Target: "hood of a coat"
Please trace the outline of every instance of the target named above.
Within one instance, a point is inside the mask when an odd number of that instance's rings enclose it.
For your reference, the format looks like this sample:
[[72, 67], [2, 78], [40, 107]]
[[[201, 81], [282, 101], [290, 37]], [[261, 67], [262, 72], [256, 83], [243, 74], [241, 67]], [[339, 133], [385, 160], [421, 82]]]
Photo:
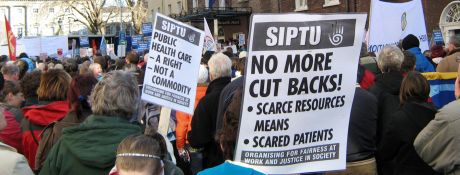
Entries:
[[128, 120], [120, 117], [114, 117], [91, 115], [80, 125], [72, 128], [65, 129], [61, 138], [62, 146], [67, 147], [71, 155], [75, 157], [81, 163], [87, 166], [92, 167], [100, 168], [102, 169], [114, 166], [116, 158], [116, 151], [119, 144], [125, 137], [134, 134], [140, 134], [141, 130], [139, 126], [129, 123]]
[[31, 123], [43, 126], [49, 125], [50, 124], [65, 117], [69, 110], [69, 103], [66, 101], [56, 101], [43, 105], [35, 105], [26, 107], [22, 109], [24, 114], [24, 117], [30, 121]]

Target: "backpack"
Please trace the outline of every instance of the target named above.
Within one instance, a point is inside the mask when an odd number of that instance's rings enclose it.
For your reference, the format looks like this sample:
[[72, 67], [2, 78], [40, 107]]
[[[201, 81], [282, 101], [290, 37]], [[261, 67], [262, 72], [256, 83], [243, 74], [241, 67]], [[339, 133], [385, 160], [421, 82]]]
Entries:
[[[57, 142], [61, 136], [64, 128], [75, 126], [80, 124], [81, 123], [64, 121], [60, 120], [62, 121], [57, 121], [50, 124], [44, 128], [40, 136], [42, 138], [39, 142], [39, 147], [38, 145], [35, 161], [35, 169], [40, 170], [43, 166], [47, 157], [47, 156], [51, 149]], [[76, 114], [71, 112], [69, 115], [74, 115]]]

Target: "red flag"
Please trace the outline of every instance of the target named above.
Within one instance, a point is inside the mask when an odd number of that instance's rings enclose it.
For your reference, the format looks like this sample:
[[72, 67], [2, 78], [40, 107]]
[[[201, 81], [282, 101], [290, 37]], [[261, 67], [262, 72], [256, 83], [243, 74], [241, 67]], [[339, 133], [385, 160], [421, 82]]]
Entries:
[[6, 29], [8, 44], [9, 55], [11, 60], [14, 61], [16, 60], [16, 38], [11, 30], [11, 26], [5, 15], [5, 21]]
[[93, 39], [92, 42], [92, 48], [93, 56], [95, 56], [97, 52], [97, 45], [95, 39]]

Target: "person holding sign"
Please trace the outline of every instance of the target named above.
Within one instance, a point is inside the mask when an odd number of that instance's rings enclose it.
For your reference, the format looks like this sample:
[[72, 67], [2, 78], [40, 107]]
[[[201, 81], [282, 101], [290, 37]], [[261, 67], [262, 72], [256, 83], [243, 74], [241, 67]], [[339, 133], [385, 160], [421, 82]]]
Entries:
[[222, 53], [218, 53], [210, 57], [212, 58], [208, 61], [210, 81], [211, 80], [205, 95], [198, 104], [194, 112], [191, 123], [192, 129], [189, 135], [189, 142], [192, 147], [197, 148], [203, 148], [203, 168], [209, 168], [218, 165], [223, 162], [222, 156], [218, 144], [214, 141], [214, 137], [216, 126], [217, 111], [219, 103], [219, 97], [222, 90], [231, 80], [231, 66], [232, 64], [228, 56], [227, 56]]

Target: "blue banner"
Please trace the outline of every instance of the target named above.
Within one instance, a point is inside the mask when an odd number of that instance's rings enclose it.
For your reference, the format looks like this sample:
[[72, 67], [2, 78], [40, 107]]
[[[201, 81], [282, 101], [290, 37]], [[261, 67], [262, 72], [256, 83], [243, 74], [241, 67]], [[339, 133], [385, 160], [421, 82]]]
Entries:
[[434, 43], [437, 45], [444, 45], [444, 40], [442, 34], [443, 33], [439, 30], [434, 30], [432, 35]]
[[142, 26], [142, 30], [143, 36], [150, 36], [152, 35], [153, 29], [152, 23], [143, 23]]

